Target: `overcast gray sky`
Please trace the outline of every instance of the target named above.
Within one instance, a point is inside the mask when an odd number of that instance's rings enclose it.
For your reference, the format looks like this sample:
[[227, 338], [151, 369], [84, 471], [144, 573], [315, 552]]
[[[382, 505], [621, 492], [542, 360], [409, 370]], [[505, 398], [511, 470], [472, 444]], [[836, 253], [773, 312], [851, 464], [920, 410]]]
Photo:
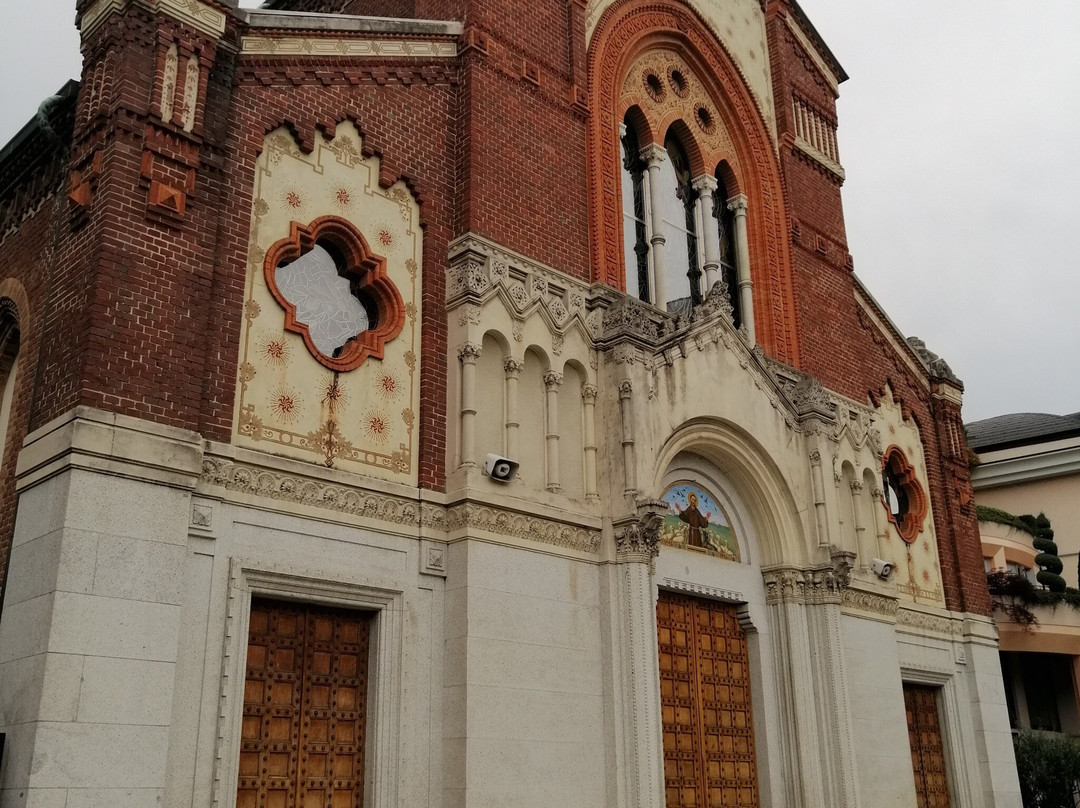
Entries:
[[[945, 357], [966, 384], [965, 419], [972, 420], [1015, 411], [1070, 413], [1080, 410], [1080, 258], [1071, 238], [1080, 234], [1080, 60], [1080, 2], [1076, 0], [904, 0], [801, 0], [803, 7], [852, 79], [841, 86], [839, 146], [848, 178], [843, 190], [849, 244], [857, 273], [905, 334], [923, 337], [929, 348]], [[0, 40], [0, 143], [6, 143], [32, 115], [42, 99], [79, 73], [78, 39], [73, 24], [75, 0], [9, 1]]]

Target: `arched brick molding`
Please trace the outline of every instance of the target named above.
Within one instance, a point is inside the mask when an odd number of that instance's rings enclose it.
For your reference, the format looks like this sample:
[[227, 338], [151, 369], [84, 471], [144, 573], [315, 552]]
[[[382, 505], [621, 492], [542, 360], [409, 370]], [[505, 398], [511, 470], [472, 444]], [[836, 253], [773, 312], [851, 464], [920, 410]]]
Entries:
[[641, 53], [659, 47], [677, 51], [707, 86], [708, 95], [717, 104], [720, 117], [728, 125], [741, 173], [737, 187], [749, 198], [748, 229], [752, 276], [755, 285], [754, 310], [758, 341], [769, 355], [795, 366], [799, 365], [799, 346], [786, 203], [780, 167], [767, 124], [736, 63], [696, 14], [677, 4], [663, 0], [625, 0], [607, 9], [599, 21], [589, 47], [588, 62], [590, 116], [588, 126], [590, 221], [593, 279], [621, 289], [625, 287], [620, 199], [619, 128], [627, 109], [621, 109], [619, 93], [627, 69]]

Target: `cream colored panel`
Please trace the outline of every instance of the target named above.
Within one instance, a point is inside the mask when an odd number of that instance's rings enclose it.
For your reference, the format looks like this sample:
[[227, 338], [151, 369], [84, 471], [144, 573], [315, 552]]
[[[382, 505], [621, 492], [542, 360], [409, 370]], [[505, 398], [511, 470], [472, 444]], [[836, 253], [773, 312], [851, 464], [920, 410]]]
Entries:
[[559, 391], [560, 471], [560, 482], [563, 488], [563, 493], [572, 498], [584, 498], [582, 407], [582, 392], [583, 377], [581, 371], [572, 364], [565, 365], [564, 378]]
[[[702, 17], [713, 33], [738, 65], [755, 97], [771, 131], [775, 134], [775, 117], [764, 15], [757, 0], [727, 0], [723, 3], [707, 0], [687, 0], [688, 5]], [[614, 0], [589, 0], [586, 12], [587, 42], [591, 42], [597, 23], [604, 12], [614, 4]]]
[[505, 426], [505, 406], [504, 401], [505, 375], [504, 364], [506, 356], [503, 348], [493, 336], [486, 335], [483, 340], [481, 357], [478, 361], [477, 401], [477, 455], [481, 462], [488, 453], [505, 454], [504, 438]]
[[518, 476], [522, 484], [532, 489], [544, 490], [546, 486], [545, 437], [546, 411], [545, 402], [546, 392], [542, 377], [546, 369], [546, 361], [532, 349], [525, 352], [524, 367], [520, 382], [519, 405], [521, 413], [520, 460], [521, 465]]
[[[317, 132], [314, 151], [304, 155], [284, 128], [267, 135], [256, 169], [233, 440], [243, 446], [399, 482], [415, 484], [417, 447], [416, 416], [419, 404], [418, 369], [422, 240], [418, 205], [402, 182], [387, 189], [378, 187], [379, 159], [362, 157], [360, 137], [352, 123], [343, 122], [330, 142]], [[284, 330], [285, 313], [267, 287], [264, 276], [264, 257], [273, 244], [289, 237], [292, 224], [306, 226], [319, 217], [332, 215], [345, 219], [364, 235], [372, 251], [386, 260], [386, 274], [403, 299], [405, 315], [403, 330], [385, 345], [384, 359], [369, 357], [353, 371], [333, 372], [318, 361], [298, 334]]]
[[[886, 508], [879, 494], [873, 493], [881, 538], [880, 547], [881, 557], [894, 564], [892, 579], [896, 584], [900, 599], [925, 604], [943, 604], [944, 600], [932, 503], [930, 499], [926, 463], [921, 435], [914, 422], [902, 417], [900, 404], [893, 399], [887, 387], [877, 410], [878, 426], [882, 436], [882, 449], [895, 445], [899, 447], [915, 470], [917, 479], [927, 497], [928, 509], [922, 528], [914, 542], [909, 544], [902, 539], [894, 524], [888, 520]], [[881, 480], [879, 467], [876, 482], [880, 486]]]

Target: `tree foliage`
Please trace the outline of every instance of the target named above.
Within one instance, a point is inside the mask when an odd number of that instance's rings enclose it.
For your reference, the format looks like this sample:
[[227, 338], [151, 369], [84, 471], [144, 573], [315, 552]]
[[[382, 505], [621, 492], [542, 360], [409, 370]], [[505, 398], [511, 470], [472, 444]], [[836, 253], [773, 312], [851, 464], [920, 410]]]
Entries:
[[1080, 740], [1069, 736], [1028, 731], [1016, 733], [1014, 740], [1017, 768], [1024, 808], [1074, 808], [1077, 790], [1080, 780]]

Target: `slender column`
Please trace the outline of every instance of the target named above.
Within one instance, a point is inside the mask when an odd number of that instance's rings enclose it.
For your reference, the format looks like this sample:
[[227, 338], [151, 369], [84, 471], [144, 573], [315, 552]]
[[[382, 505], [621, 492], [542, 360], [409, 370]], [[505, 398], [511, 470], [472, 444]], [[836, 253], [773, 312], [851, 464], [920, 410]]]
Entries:
[[664, 310], [667, 301], [665, 288], [666, 276], [664, 247], [666, 240], [663, 234], [663, 214], [660, 166], [667, 157], [666, 150], [657, 144], [650, 144], [641, 150], [641, 159], [647, 163], [649, 183], [651, 216], [651, 236], [650, 241], [653, 260], [653, 305]]
[[742, 321], [746, 328], [751, 344], [756, 343], [753, 307], [752, 282], [750, 270], [750, 259], [747, 230], [747, 197], [741, 194], [727, 200], [727, 208], [735, 213], [735, 231], [737, 255], [737, 268], [739, 280], [739, 296]]
[[595, 435], [595, 404], [598, 392], [597, 386], [589, 383], [583, 385], [581, 391], [584, 412], [583, 435], [585, 470], [585, 493], [587, 499], [594, 500], [599, 498], [596, 469], [597, 446]]
[[664, 808], [664, 790], [661, 699], [659, 686], [654, 571], [654, 560], [659, 551], [660, 529], [667, 506], [662, 501], [640, 500], [636, 504], [637, 515], [616, 522], [615, 528], [618, 605], [616, 618], [621, 675], [621, 741], [625, 763], [623, 786], [627, 808]]
[[505, 450], [508, 457], [515, 460], [519, 460], [519, 421], [518, 398], [519, 378], [524, 369], [524, 362], [510, 357], [504, 361], [506, 401], [505, 442]]
[[830, 544], [827, 517], [821, 452], [817, 449], [813, 449], [810, 454], [811, 472], [818, 537], [818, 544], [823, 546]]
[[863, 493], [865, 488], [859, 480], [853, 480], [850, 484], [852, 508], [856, 541], [856, 546], [859, 568], [865, 570], [869, 569], [875, 552], [870, 540], [865, 522], [864, 503]]
[[559, 481], [559, 440], [558, 415], [558, 392], [563, 379], [563, 374], [552, 371], [547, 371], [544, 376], [544, 383], [546, 388], [547, 410], [546, 416], [547, 426], [546, 438], [547, 452], [547, 490], [554, 493], [560, 492], [562, 487]]
[[475, 428], [476, 406], [476, 363], [481, 354], [481, 345], [467, 341], [457, 352], [461, 365], [460, 447], [460, 467], [476, 466], [475, 452], [476, 436]]
[[637, 490], [636, 483], [636, 463], [633, 416], [632, 397], [633, 386], [631, 380], [625, 379], [619, 384], [620, 404], [620, 411], [622, 426], [622, 439], [624, 471], [624, 493], [628, 496], [635, 494]]
[[701, 212], [702, 230], [704, 241], [704, 261], [705, 285], [704, 294], [708, 294], [718, 277], [720, 259], [719, 252], [719, 235], [718, 222], [714, 212], [716, 203], [714, 192], [718, 186], [716, 179], [709, 175], [703, 175], [693, 179], [692, 186], [698, 193], [698, 204]]

